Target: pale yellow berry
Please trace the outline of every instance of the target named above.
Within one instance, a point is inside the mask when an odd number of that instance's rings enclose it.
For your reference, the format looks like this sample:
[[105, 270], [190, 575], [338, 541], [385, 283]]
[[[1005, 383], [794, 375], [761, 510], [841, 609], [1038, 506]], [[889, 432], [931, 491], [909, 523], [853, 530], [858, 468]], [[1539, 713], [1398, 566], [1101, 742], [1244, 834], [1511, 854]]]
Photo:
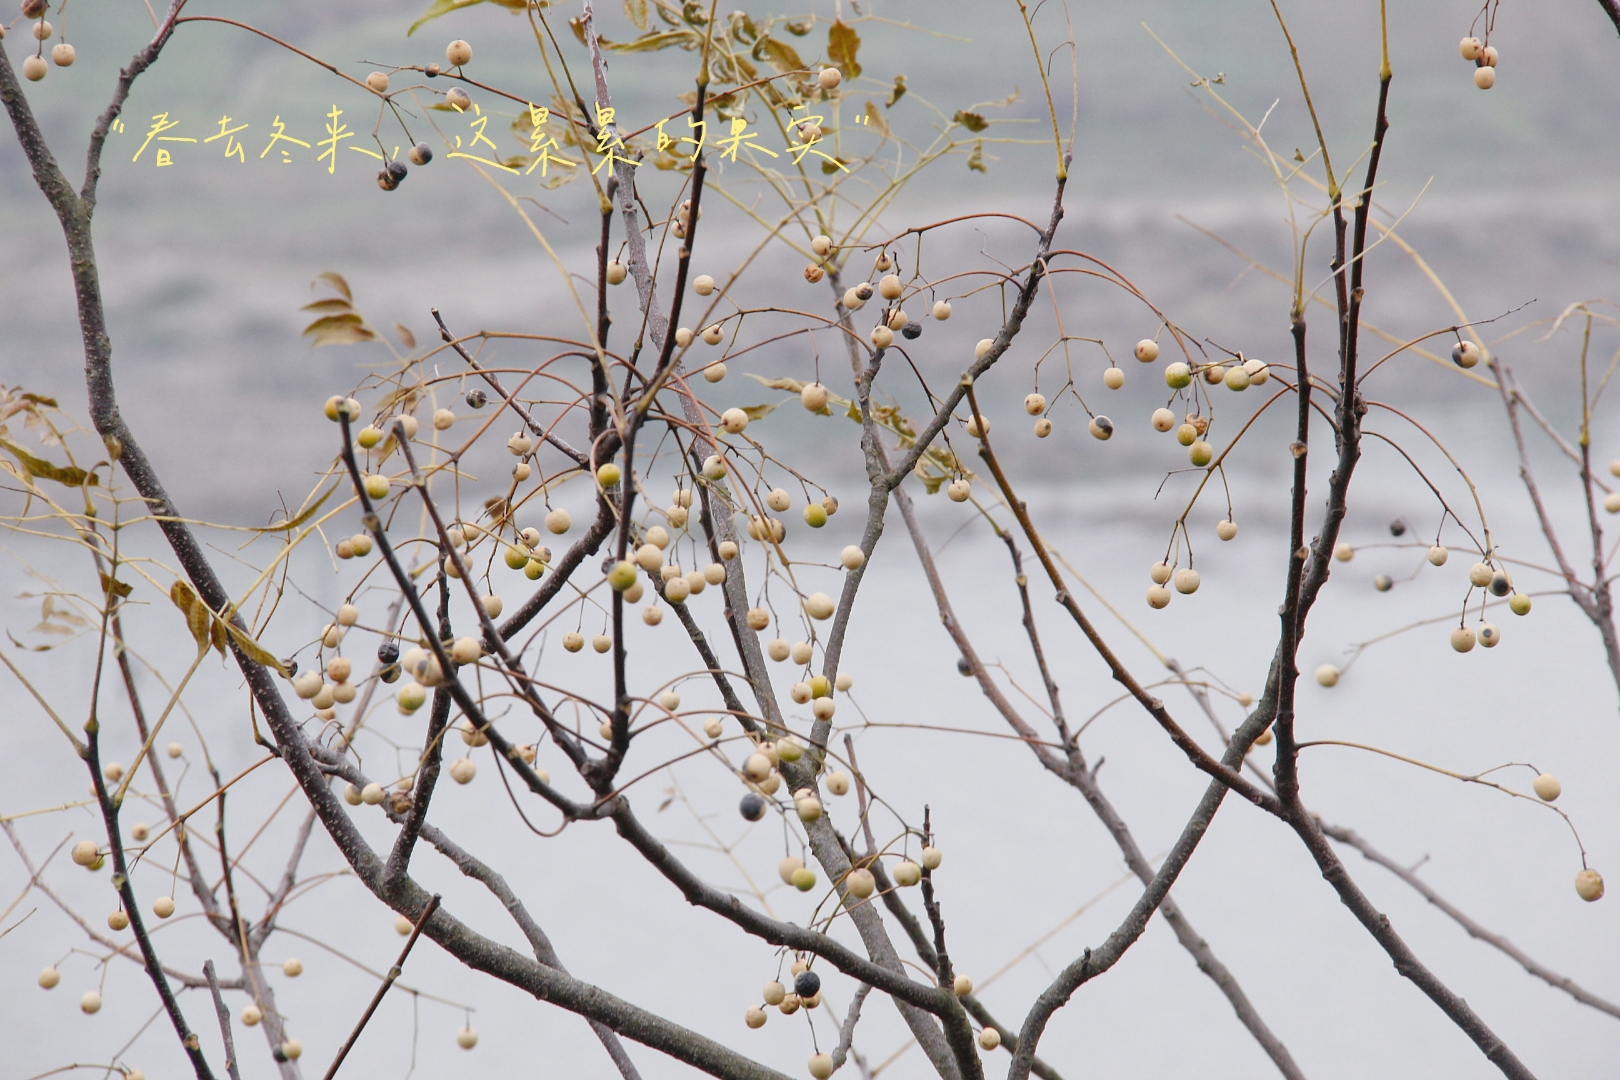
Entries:
[[37, 980], [38, 984], [41, 988], [50, 990], [60, 983], [60, 975], [57, 969], [53, 967], [45, 967], [39, 974]]
[[1315, 678], [1319, 685], [1330, 688], [1338, 684], [1341, 676], [1341, 670], [1333, 664], [1323, 664], [1316, 669]]
[[1145, 363], [1156, 361], [1160, 354], [1159, 344], [1151, 339], [1143, 339], [1137, 343], [1134, 349], [1134, 354], [1139, 361]]
[[642, 618], [644, 623], [649, 626], [656, 626], [660, 624], [664, 613], [661, 607], [654, 605], [649, 605], [642, 610]]
[[1038, 416], [1047, 409], [1047, 401], [1045, 397], [1037, 392], [1029, 394], [1024, 400], [1023, 407], [1030, 416]]
[[94, 841], [85, 840], [77, 843], [71, 851], [71, 860], [78, 865], [88, 867], [97, 862], [100, 857], [98, 845]]
[[1176, 572], [1174, 576], [1174, 584], [1177, 591], [1184, 594], [1191, 594], [1197, 591], [1201, 583], [1201, 577], [1195, 569], [1185, 568]]
[[807, 1065], [810, 1076], [816, 1080], [826, 1080], [834, 1073], [834, 1063], [832, 1057], [824, 1052], [813, 1054], [808, 1060]]
[[1555, 776], [1549, 773], [1541, 773], [1536, 776], [1532, 784], [1535, 794], [1542, 800], [1549, 803], [1555, 801], [1561, 794], [1561, 784]]
[[1576, 891], [1582, 900], [1593, 902], [1601, 898], [1605, 891], [1603, 879], [1597, 871], [1589, 869], [1584, 869], [1576, 875], [1575, 882]]
[[1427, 558], [1430, 563], [1436, 567], [1443, 566], [1446, 562], [1449, 556], [1449, 550], [1442, 546], [1437, 545], [1430, 548], [1427, 553]]
[[723, 724], [719, 718], [713, 717], [705, 721], [704, 726], [705, 734], [712, 739], [719, 739], [723, 733]]
[[1476, 87], [1482, 90], [1487, 90], [1493, 87], [1496, 80], [1495, 68], [1490, 66], [1476, 67], [1473, 77]]
[[947, 496], [951, 501], [960, 503], [966, 501], [971, 495], [971, 484], [964, 479], [958, 479], [949, 484], [946, 489]]
[[345, 802], [352, 806], [357, 806], [362, 805], [363, 800], [361, 790], [352, 784], [344, 784], [343, 797]]
[[691, 345], [694, 336], [690, 328], [682, 327], [677, 329], [675, 336], [676, 344], [683, 349]]
[[822, 90], [833, 90], [840, 85], [842, 77], [839, 69], [832, 67], [825, 67], [818, 74], [817, 81]]
[[1497, 49], [1493, 46], [1486, 45], [1481, 49], [1479, 60], [1483, 65], [1494, 68], [1497, 64], [1499, 56]]
[[973, 985], [972, 979], [965, 975], [956, 975], [953, 985], [953, 991], [957, 997], [963, 997], [972, 993]]
[[702, 338], [705, 343], [712, 346], [717, 345], [723, 340], [724, 334], [723, 328], [717, 323], [706, 328], [702, 334]]
[[52, 48], [51, 54], [52, 60], [58, 67], [68, 67], [73, 65], [76, 60], [76, 51], [74, 46], [63, 41]]
[[[780, 861], [778, 867], [778, 873], [781, 880], [786, 884], [792, 884], [793, 875], [805, 866], [803, 860], [796, 856], [787, 856]], [[778, 1004], [783, 992], [780, 984], [767, 984], [766, 988], [765, 997], [767, 1004]], [[772, 986], [776, 987], [776, 1000], [771, 1000]]]
[[1334, 558], [1339, 561], [1344, 562], [1349, 562], [1355, 557], [1355, 549], [1349, 542], [1339, 542], [1334, 549]]
[[172, 898], [165, 896], [154, 900], [152, 906], [153, 913], [160, 919], [166, 919], [172, 916], [177, 908]]
[[897, 864], [892, 874], [895, 884], [902, 887], [909, 887], [917, 885], [921, 879], [921, 867], [916, 863], [909, 860], [905, 860]]
[[1269, 378], [1269, 366], [1261, 360], [1251, 358], [1244, 363], [1244, 370], [1248, 373], [1251, 385], [1258, 386], [1265, 384]]
[[48, 71], [48, 63], [39, 55], [29, 55], [23, 60], [22, 69], [25, 78], [31, 81], [37, 82], [43, 79]]
[[1528, 614], [1532, 606], [1531, 599], [1528, 595], [1521, 593], [1515, 593], [1510, 599], [1509, 604], [1510, 610], [1516, 615], [1522, 616]]
[[283, 962], [282, 967], [283, 974], [290, 978], [299, 976], [303, 972], [304, 967], [301, 961], [296, 958], [289, 958]]
[[931, 313], [933, 318], [938, 321], [946, 321], [951, 317], [952, 311], [952, 307], [950, 303], [946, 301], [938, 301], [933, 305]]
[[1462, 58], [1471, 61], [1479, 58], [1483, 47], [1481, 41], [1477, 37], [1468, 36], [1460, 40], [1459, 51]]
[[1235, 523], [1229, 520], [1223, 520], [1217, 524], [1216, 529], [1217, 537], [1223, 541], [1228, 541], [1234, 538], [1237, 534], [1238, 528]]
[[1001, 1042], [1001, 1036], [998, 1029], [987, 1027], [980, 1030], [978, 1041], [981, 1048], [988, 1051], [997, 1049]]
[[1051, 420], [1043, 417], [1036, 422], [1033, 429], [1036, 436], [1043, 439], [1050, 435], [1053, 429], [1053, 425]]
[[390, 482], [387, 476], [379, 474], [371, 474], [364, 477], [363, 486], [367, 495], [374, 500], [385, 498], [388, 494], [390, 489]]
[[1103, 382], [1108, 389], [1115, 390], [1119, 389], [1124, 385], [1125, 377], [1123, 370], [1113, 365], [1104, 371]]
[[1195, 440], [1189, 448], [1189, 461], [1195, 466], [1200, 468], [1208, 465], [1213, 457], [1213, 448], [1208, 442], [1201, 440]]
[[465, 1050], [471, 1050], [476, 1046], [479, 1038], [478, 1032], [474, 1028], [467, 1026], [458, 1031], [456, 1037], [457, 1046]]
[[773, 660], [778, 662], [785, 661], [791, 655], [791, 644], [783, 638], [774, 638], [766, 646], [767, 655]]
[[1184, 388], [1190, 384], [1192, 380], [1191, 368], [1185, 362], [1174, 362], [1166, 366], [1164, 376], [1166, 384], [1173, 389]]
[[834, 612], [836, 604], [831, 597], [824, 593], [816, 592], [805, 598], [804, 609], [813, 619], [824, 620], [830, 617]]
[[366, 805], [380, 805], [384, 797], [384, 792], [380, 784], [373, 782], [365, 785], [360, 792], [362, 802]]
[[1610, 513], [1620, 513], [1620, 492], [1612, 492], [1605, 496], [1604, 505], [1605, 510]]
[[1477, 630], [1479, 642], [1485, 649], [1493, 648], [1502, 641], [1499, 628], [1490, 623], [1481, 623]]
[[1174, 413], [1168, 407], [1155, 410], [1151, 417], [1151, 424], [1156, 431], [1167, 432], [1176, 426]]
[[464, 40], [458, 39], [451, 42], [446, 49], [446, 60], [452, 66], [461, 66], [470, 62], [472, 55], [471, 46]]
[[855, 311], [865, 306], [866, 301], [859, 294], [856, 288], [850, 288], [845, 291], [842, 298], [842, 303], [845, 308], [850, 311]]
[[476, 776], [476, 764], [468, 758], [461, 758], [452, 763], [449, 770], [452, 779], [458, 784], [464, 785], [471, 782]]
[[1467, 627], [1459, 627], [1452, 630], [1450, 636], [1450, 642], [1453, 649], [1461, 654], [1473, 650], [1477, 640], [1475, 631]]
[[121, 931], [127, 928], [129, 924], [129, 917], [127, 913], [120, 909], [110, 913], [107, 919], [107, 924], [110, 929], [114, 931]]
[[607, 268], [607, 281], [609, 285], [619, 285], [627, 278], [627, 267], [622, 263], [615, 260], [609, 262]]
[[982, 339], [976, 344], [974, 352], [976, 360], [984, 358], [991, 350], [995, 345], [994, 339]]
[[107, 762], [103, 768], [103, 773], [107, 780], [114, 782], [120, 781], [124, 774], [124, 768], [121, 763], [115, 762]]
[[101, 1009], [102, 1001], [100, 993], [93, 991], [88, 991], [81, 996], [80, 1003], [81, 1011], [87, 1014], [95, 1014]]
[[818, 382], [813, 382], [804, 385], [800, 393], [801, 404], [809, 411], [816, 412], [826, 408], [829, 396], [827, 388]]
[[1114, 427], [1110, 419], [1105, 416], [1099, 415], [1092, 418], [1088, 425], [1088, 430], [1094, 437], [1101, 441], [1106, 441], [1110, 439], [1114, 431]]
[[976, 414], [969, 416], [964, 426], [965, 433], [974, 438], [983, 438], [991, 429], [991, 424], [988, 417]]
[[1235, 366], [1227, 370], [1223, 381], [1228, 389], [1234, 391], [1242, 391], [1247, 389], [1252, 381], [1249, 374], [1243, 366]]
[[454, 414], [450, 409], [442, 408], [435, 411], [433, 415], [433, 425], [436, 430], [447, 430], [454, 425], [456, 419]]
[[810, 247], [813, 253], [819, 257], [825, 257], [831, 252], [833, 245], [831, 238], [825, 235], [817, 235], [810, 241]]
[[847, 794], [851, 785], [851, 779], [847, 773], [840, 771], [836, 771], [827, 775], [824, 786], [831, 795], [840, 796]]
[[389, 87], [389, 77], [385, 72], [375, 71], [367, 75], [365, 82], [368, 88], [379, 94], [386, 93]]
[[1470, 584], [1475, 587], [1483, 588], [1489, 585], [1494, 575], [1494, 571], [1488, 564], [1481, 562], [1472, 565], [1469, 570], [1469, 576]]
[[[772, 981], [765, 984], [762, 994], [762, 999], [767, 1005], [774, 1006], [780, 1005], [787, 995], [786, 988], [779, 981]], [[791, 884], [791, 872], [783, 877], [786, 883]], [[801, 860], [794, 860], [800, 868], [804, 865]]]
[[296, 1060], [301, 1057], [303, 1048], [301, 1042], [297, 1039], [293, 1038], [289, 1038], [282, 1043], [280, 1048], [283, 1057], [289, 1060]]
[[902, 331], [909, 321], [909, 318], [903, 309], [896, 307], [891, 313], [886, 324], [891, 331], [896, 332]]
[[878, 349], [886, 349], [893, 344], [893, 333], [887, 325], [880, 324], [872, 329], [870, 333], [870, 339], [873, 346]]
[[840, 561], [845, 570], [855, 570], [863, 566], [866, 559], [865, 554], [859, 546], [851, 545], [843, 549], [840, 556]]
[[763, 1026], [767, 1020], [767, 1014], [763, 1009], [757, 1006], [750, 1006], [745, 1012], [745, 1024], [751, 1029], [757, 1029]]
[[54, 31], [52, 25], [47, 21], [41, 19], [33, 25], [33, 36], [40, 41], [48, 40], [52, 35]]

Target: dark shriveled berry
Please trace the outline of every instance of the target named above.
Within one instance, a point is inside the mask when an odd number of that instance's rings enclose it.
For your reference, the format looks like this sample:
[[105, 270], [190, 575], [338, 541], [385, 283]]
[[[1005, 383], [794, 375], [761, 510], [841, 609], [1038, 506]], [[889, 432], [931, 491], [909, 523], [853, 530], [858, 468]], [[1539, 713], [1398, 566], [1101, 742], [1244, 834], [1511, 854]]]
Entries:
[[408, 168], [403, 162], [396, 159], [389, 162], [386, 167], [386, 171], [394, 178], [396, 184], [405, 178], [408, 172]]
[[758, 821], [764, 816], [766, 805], [764, 798], [752, 791], [743, 796], [739, 805], [739, 811], [744, 818], [749, 821]]
[[432, 150], [426, 142], [415, 144], [408, 152], [408, 157], [412, 164], [419, 166], [427, 165], [433, 158]]
[[1494, 574], [1490, 583], [1489, 588], [1492, 593], [1499, 597], [1505, 596], [1509, 594], [1512, 588], [1507, 576], [1499, 572]]
[[1390, 523], [1389, 530], [1392, 536], [1397, 538], [1403, 536], [1407, 529], [1407, 524], [1401, 519], [1396, 519]]
[[802, 998], [812, 998], [821, 990], [821, 978], [813, 971], [804, 971], [797, 976], [794, 983], [794, 992]]
[[378, 648], [377, 655], [379, 662], [383, 664], [393, 664], [398, 660], [400, 653], [399, 645], [396, 640], [391, 638], [384, 641]]
[[902, 336], [909, 340], [918, 338], [922, 332], [922, 327], [920, 323], [914, 320], [910, 320], [904, 325], [901, 331]]
[[481, 409], [487, 404], [487, 396], [483, 390], [476, 388], [467, 392], [465, 396], [465, 400], [469, 407], [476, 410]]
[[973, 675], [972, 667], [969, 661], [964, 657], [959, 657], [956, 665], [959, 674], [965, 677]]

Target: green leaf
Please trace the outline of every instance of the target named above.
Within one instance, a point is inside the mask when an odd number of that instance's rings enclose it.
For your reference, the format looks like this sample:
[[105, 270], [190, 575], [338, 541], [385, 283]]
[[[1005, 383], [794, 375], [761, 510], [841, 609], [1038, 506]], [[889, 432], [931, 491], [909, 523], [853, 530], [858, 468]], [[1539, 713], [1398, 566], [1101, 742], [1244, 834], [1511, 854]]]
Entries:
[[858, 78], [862, 69], [857, 60], [860, 38], [855, 29], [839, 19], [829, 30], [827, 54], [834, 65], [838, 67], [845, 78], [852, 79]]
[[614, 43], [601, 39], [602, 46], [615, 52], [626, 53], [651, 52], [682, 45], [689, 42], [695, 43], [700, 39], [692, 31], [683, 29], [661, 32], [652, 32], [628, 42]]
[[756, 58], [768, 61], [779, 73], [785, 73], [805, 70], [806, 66], [797, 52], [790, 45], [767, 36], [760, 41], [753, 51]]
[[31, 477], [49, 479], [69, 487], [96, 486], [98, 482], [95, 476], [78, 467], [61, 467], [36, 457], [7, 440], [0, 439], [0, 446], [16, 457], [23, 471]]
[[[407, 32], [407, 38], [424, 24], [451, 12], [486, 2], [486, 0], [436, 0], [421, 17], [412, 24]], [[527, 0], [491, 0], [494, 2], [513, 11], [522, 11], [527, 9]]]
[[340, 484], [335, 483], [331, 487], [304, 510], [294, 517], [270, 526], [254, 528], [254, 532], [267, 533], [285, 531], [298, 527], [314, 515]]
[[207, 650], [211, 643], [213, 614], [195, 593], [189, 584], [178, 579], [171, 588], [170, 595], [171, 599], [184, 615], [189, 629], [201, 652]]
[[271, 669], [286, 678], [287, 671], [280, 661], [261, 646], [244, 630], [232, 623], [224, 623], [225, 629], [240, 651], [253, 661]]
[[885, 106], [891, 108], [908, 92], [907, 78], [903, 73], [895, 76], [894, 84], [891, 96]]
[[340, 293], [345, 300], [352, 303], [352, 293], [346, 281], [339, 273], [327, 271], [318, 275], [316, 281], [326, 283], [336, 291]]
[[647, 0], [624, 0], [624, 10], [631, 21], [638, 30], [645, 31], [648, 27], [648, 9]]
[[988, 128], [988, 122], [982, 115], [965, 110], [960, 110], [953, 116], [953, 122], [962, 126], [971, 132], [978, 133]]
[[750, 421], [756, 421], [761, 419], [768, 415], [776, 409], [780, 403], [772, 403], [743, 407], [742, 411], [747, 415]]
[[358, 343], [375, 340], [376, 336], [365, 324], [361, 316], [350, 313], [338, 315], [329, 315], [316, 320], [304, 329], [303, 336], [314, 337], [313, 348], [325, 345]]

